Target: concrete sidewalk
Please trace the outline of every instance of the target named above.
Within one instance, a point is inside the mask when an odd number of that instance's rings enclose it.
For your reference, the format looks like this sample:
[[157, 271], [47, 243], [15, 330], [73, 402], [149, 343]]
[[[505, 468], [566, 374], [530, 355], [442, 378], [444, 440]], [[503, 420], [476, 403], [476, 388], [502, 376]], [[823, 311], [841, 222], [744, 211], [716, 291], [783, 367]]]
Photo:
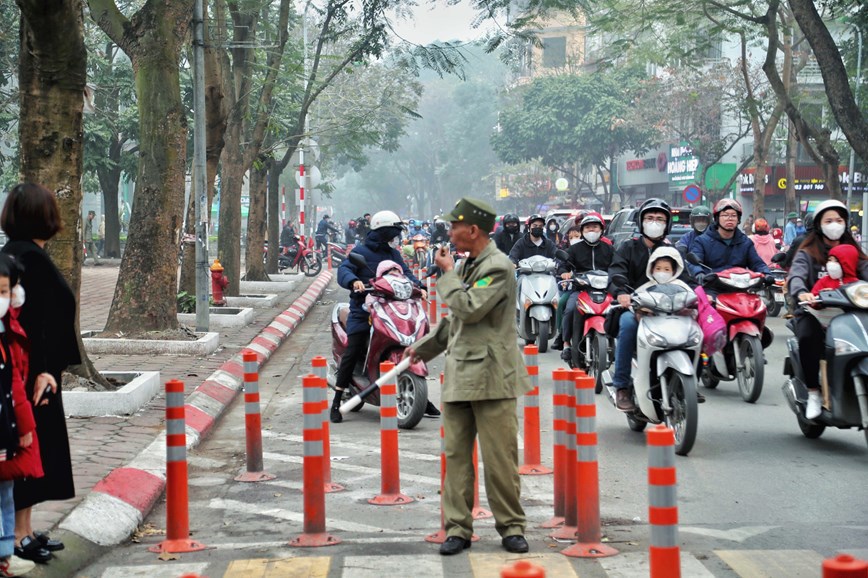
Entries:
[[[269, 356], [268, 348], [277, 346], [301, 320], [318, 294], [331, 278], [327, 273], [318, 278], [310, 278], [299, 275], [286, 275], [289, 282], [273, 307], [256, 309], [254, 321], [243, 328], [211, 329], [220, 332], [220, 346], [215, 353], [202, 357], [179, 355], [91, 355], [90, 359], [99, 371], [160, 371], [161, 383], [176, 378], [185, 383], [185, 398], [190, 399], [190, 395], [221, 367], [230, 367], [234, 357], [240, 356], [241, 350], [252, 346], [263, 363]], [[51, 530], [81, 505], [99, 482], [114, 472], [125, 470], [127, 465], [151, 446], [164, 431], [165, 396], [161, 391], [137, 414], [123, 417], [73, 417], [67, 419], [76, 491], [76, 498], [61, 502], [46, 502], [34, 507], [33, 518], [34, 527], [41, 530]], [[104, 327], [113, 296], [119, 270], [117, 264], [104, 263], [101, 267], [87, 266], [83, 268], [80, 301], [81, 330], [100, 330]], [[41, 576], [68, 575], [87, 561], [85, 553], [86, 544], [81, 544], [68, 532], [57, 531], [57, 535], [75, 543], [48, 565], [39, 568]], [[238, 388], [231, 383], [233, 376], [226, 376], [227, 396], [234, 396]]]

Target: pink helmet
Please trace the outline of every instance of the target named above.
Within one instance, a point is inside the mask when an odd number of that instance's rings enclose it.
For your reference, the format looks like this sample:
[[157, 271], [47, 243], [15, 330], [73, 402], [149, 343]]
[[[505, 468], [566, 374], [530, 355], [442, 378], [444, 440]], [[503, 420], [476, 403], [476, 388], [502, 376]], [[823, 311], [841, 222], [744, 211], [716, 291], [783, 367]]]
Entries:
[[381, 277], [387, 273], [390, 269], [396, 268], [403, 272], [403, 269], [400, 264], [388, 259], [383, 261], [378, 264], [376, 272], [376, 277]]

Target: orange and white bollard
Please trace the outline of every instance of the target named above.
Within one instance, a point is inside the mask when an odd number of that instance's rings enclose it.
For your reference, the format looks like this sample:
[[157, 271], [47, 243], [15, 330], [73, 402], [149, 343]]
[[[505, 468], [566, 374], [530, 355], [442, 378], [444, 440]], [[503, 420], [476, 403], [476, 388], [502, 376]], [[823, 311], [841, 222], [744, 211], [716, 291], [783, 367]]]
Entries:
[[256, 352], [244, 351], [242, 355], [244, 374], [245, 428], [246, 437], [247, 471], [235, 477], [235, 481], [248, 482], [255, 482], [271, 480], [277, 476], [265, 472], [263, 462], [262, 426], [260, 404], [258, 365]]
[[503, 567], [500, 574], [501, 578], [545, 578], [545, 570], [543, 567], [526, 560], [521, 560]]
[[566, 442], [566, 417], [567, 391], [569, 376], [569, 370], [560, 368], [553, 371], [552, 375], [554, 384], [553, 399], [553, 429], [554, 433], [553, 454], [554, 473], [553, 477], [554, 499], [554, 517], [539, 526], [545, 528], [555, 528], [564, 523], [565, 510]]
[[680, 578], [681, 574], [678, 525], [677, 490], [674, 444], [674, 430], [660, 423], [647, 431], [648, 457], [649, 509], [649, 523], [651, 527], [651, 536], [649, 548], [650, 571], [651, 578]]
[[576, 429], [575, 408], [576, 404], [574, 380], [575, 376], [574, 370], [564, 370], [565, 374], [564, 385], [565, 390], [564, 407], [565, 437], [563, 490], [564, 498], [564, 524], [549, 536], [559, 541], [575, 541], [577, 529], [577, 497], [575, 492], [576, 484], [576, 458], [577, 454], [576, 441]]
[[166, 539], [155, 546], [149, 548], [149, 551], [159, 553], [177, 553], [198, 551], [207, 548], [204, 544], [189, 538], [188, 471], [186, 453], [186, 427], [184, 397], [184, 383], [178, 380], [166, 381], [166, 484]]
[[479, 462], [478, 441], [474, 440], [474, 444], [472, 457], [474, 472], [475, 483], [474, 486], [474, 499], [472, 511], [472, 519], [484, 519], [493, 517], [493, 512], [481, 507], [480, 500], [480, 485], [481, 481], [479, 471]]
[[[397, 385], [394, 380], [390, 383], [385, 383], [380, 386], [380, 409], [381, 471], [382, 475], [381, 494], [367, 501], [375, 505], [398, 505], [405, 504], [415, 501], [412, 497], [402, 494], [400, 490], [400, 478], [397, 417]], [[380, 375], [384, 375], [396, 367], [394, 363], [386, 361], [380, 364]]]
[[602, 543], [602, 534], [600, 516], [599, 489], [599, 473], [597, 455], [596, 415], [595, 398], [595, 379], [578, 370], [573, 370], [576, 393], [576, 443], [577, 451], [576, 474], [576, 486], [571, 490], [576, 493], [577, 515], [577, 543], [563, 550], [562, 554], [572, 557], [604, 557], [618, 554], [617, 550]]
[[448, 316], [449, 312], [449, 308], [447, 303], [443, 300], [439, 299], [440, 318], [444, 318]]
[[326, 251], [327, 265], [327, 269], [328, 271], [332, 271], [332, 257], [331, 246], [327, 245]]
[[323, 430], [321, 400], [321, 378], [312, 374], [303, 377], [303, 445], [304, 449], [303, 464], [303, 493], [304, 511], [303, 534], [289, 542], [290, 547], [318, 547], [338, 544], [342, 540], [327, 533], [325, 527], [325, 502], [323, 448]]
[[[445, 484], [446, 465], [445, 442], [445, 432], [441, 420], [440, 433], [440, 470], [441, 474], [440, 489], [440, 519], [441, 525], [438, 531], [425, 537], [426, 542], [441, 544], [445, 541], [447, 537], [445, 527], [445, 516], [443, 510], [443, 496]], [[440, 373], [440, 379], [441, 387], [443, 382], [443, 373]]]
[[822, 578], [868, 578], [868, 561], [860, 560], [849, 554], [841, 554], [833, 558], [824, 560], [822, 566]]
[[436, 288], [436, 278], [434, 276], [427, 278], [428, 284], [428, 308], [429, 324], [432, 326], [436, 325], [438, 321], [438, 308]]
[[331, 477], [330, 448], [330, 421], [329, 417], [330, 409], [328, 398], [327, 369], [327, 359], [321, 356], [315, 356], [312, 360], [312, 373], [321, 379], [320, 385], [321, 391], [321, 396], [323, 439], [324, 487], [325, 493], [331, 493], [341, 491], [345, 489], [342, 485], [332, 482]]
[[524, 395], [523, 419], [524, 451], [524, 464], [519, 467], [519, 474], [526, 475], [544, 475], [552, 473], [551, 469], [541, 465], [540, 423], [539, 402], [539, 368], [537, 364], [538, 347], [534, 345], [527, 345], [524, 349], [525, 363], [532, 387], [531, 391]]

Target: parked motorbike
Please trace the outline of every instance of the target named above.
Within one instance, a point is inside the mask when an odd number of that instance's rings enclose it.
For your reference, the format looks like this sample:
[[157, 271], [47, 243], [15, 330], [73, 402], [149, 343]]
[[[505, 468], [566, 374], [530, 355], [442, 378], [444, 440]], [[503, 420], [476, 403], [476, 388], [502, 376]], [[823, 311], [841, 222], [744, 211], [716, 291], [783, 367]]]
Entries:
[[283, 247], [278, 257], [278, 272], [297, 267], [299, 272], [302, 272], [305, 276], [312, 277], [320, 273], [322, 266], [322, 261], [321, 257], [314, 249], [314, 242], [312, 238], [308, 238], [307, 244], [302, 244], [300, 237], [294, 235], [295, 244], [287, 247]]
[[327, 256], [330, 253], [333, 266], [339, 266], [342, 261], [347, 258], [348, 250], [346, 246], [334, 241], [329, 241], [327, 244], [326, 252]]
[[[772, 333], [764, 326], [768, 311], [760, 294], [773, 282], [771, 277], [742, 268], [731, 268], [714, 274], [707, 274], [702, 284], [716, 294], [715, 309], [722, 315], [727, 327], [727, 341], [724, 347], [710, 357], [703, 356], [702, 383], [706, 388], [715, 389], [721, 381], [737, 380], [740, 393], [744, 401], [754, 404], [759, 398], [763, 389], [765, 360], [763, 350], [772, 343]], [[692, 262], [696, 257], [689, 253], [687, 259]]]
[[[646, 290], [632, 293], [631, 302], [632, 311], [625, 311], [625, 315], [638, 314], [637, 351], [632, 363], [633, 395], [636, 409], [626, 414], [628, 425], [632, 431], [642, 432], [648, 423], [664, 423], [675, 431], [675, 453], [686, 456], [694, 445], [698, 427], [698, 406], [696, 388], [697, 370], [703, 338], [702, 330], [696, 320], [697, 297], [694, 293], [677, 284], [655, 284]], [[612, 384], [611, 371], [605, 370], [602, 375], [607, 396], [615, 406], [616, 391]], [[611, 282], [628, 289], [626, 276], [614, 275]]]
[[868, 337], [864, 329], [868, 324], [868, 282], [858, 281], [837, 289], [821, 291], [815, 306], [805, 306], [806, 311], [816, 316], [827, 328], [821, 368], [821, 382], [825, 400], [821, 415], [813, 420], [808, 420], [805, 416], [808, 395], [801, 363], [798, 341], [794, 336], [787, 339], [788, 355], [784, 363], [784, 373], [788, 378], [782, 389], [789, 406], [797, 418], [798, 424], [804, 436], [811, 439], [819, 438], [828, 426], [843, 429], [855, 428], [863, 430], [868, 444], [868, 361]]
[[[426, 309], [421, 300], [421, 291], [405, 277], [386, 276], [374, 278], [366, 291], [372, 298], [365, 300], [371, 316], [371, 333], [367, 353], [363, 361], [356, 366], [349, 387], [352, 395], [358, 395], [380, 377], [380, 362], [391, 361], [397, 365], [401, 360], [405, 349], [430, 331]], [[426, 363], [420, 361], [411, 365], [397, 376], [397, 412], [398, 428], [413, 429], [423, 417], [428, 400], [426, 379], [428, 374]], [[347, 346], [346, 324], [349, 314], [350, 303], [339, 303], [334, 306], [331, 317], [332, 351], [333, 361], [330, 365], [327, 380], [330, 387], [334, 390], [338, 367]], [[380, 391], [376, 389], [364, 397], [363, 401], [376, 406], [380, 406]], [[363, 257], [351, 252], [348, 258], [359, 267], [368, 267]], [[358, 411], [365, 404], [361, 403], [352, 411]]]
[[[554, 275], [557, 265], [556, 260], [539, 255], [535, 255], [519, 261], [517, 269], [518, 279], [518, 287], [516, 307], [516, 318], [519, 337], [529, 344], [536, 343], [540, 353], [545, 353], [548, 349], [549, 338], [557, 333], [555, 325], [559, 297], [557, 280]], [[559, 252], [568, 257], [564, 251]]]
[[612, 344], [604, 329], [605, 314], [614, 300], [607, 290], [609, 281], [607, 272], [597, 270], [573, 274], [572, 278], [561, 282], [564, 288], [577, 290], [577, 309], [580, 314], [575, 316], [570, 344], [572, 357], [570, 361], [571, 367], [585, 369], [590, 377], [595, 377], [595, 393], [601, 393], [603, 385], [603, 372], [610, 366]]

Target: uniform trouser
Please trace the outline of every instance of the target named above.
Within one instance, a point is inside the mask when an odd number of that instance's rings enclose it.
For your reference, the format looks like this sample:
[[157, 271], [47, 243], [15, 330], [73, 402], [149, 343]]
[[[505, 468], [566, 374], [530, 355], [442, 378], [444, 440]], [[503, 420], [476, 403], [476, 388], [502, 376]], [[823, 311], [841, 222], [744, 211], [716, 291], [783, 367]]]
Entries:
[[518, 471], [518, 421], [516, 412], [517, 402], [513, 399], [504, 399], [443, 403], [442, 414], [445, 440], [446, 470], [443, 498], [443, 511], [447, 535], [470, 539], [473, 533], [472, 513], [475, 483], [472, 457], [475, 439], [478, 433], [488, 504], [494, 516], [496, 530], [501, 536], [524, 535], [526, 522], [524, 511], [520, 503], [520, 481]]
[[819, 377], [820, 363], [825, 341], [825, 331], [819, 321], [813, 315], [803, 314], [796, 319], [794, 331], [799, 347], [799, 356], [804, 374], [806, 388], [811, 389], [820, 389]]

